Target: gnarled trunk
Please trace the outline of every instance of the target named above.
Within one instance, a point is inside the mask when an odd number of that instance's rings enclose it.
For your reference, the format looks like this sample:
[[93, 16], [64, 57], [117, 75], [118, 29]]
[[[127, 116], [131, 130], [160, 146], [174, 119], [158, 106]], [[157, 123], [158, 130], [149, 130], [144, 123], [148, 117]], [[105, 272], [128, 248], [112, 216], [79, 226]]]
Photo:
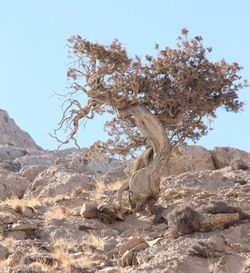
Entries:
[[[124, 184], [118, 192], [118, 198], [121, 203], [121, 197], [124, 190], [129, 190], [130, 203], [132, 208], [138, 210], [148, 203], [152, 204], [156, 202], [159, 196], [160, 186], [160, 179], [163, 173], [164, 166], [168, 163], [171, 150], [171, 146], [164, 129], [157, 117], [148, 111], [145, 106], [140, 105], [136, 105], [126, 110], [126, 114], [129, 114], [133, 116], [137, 127], [150, 142], [151, 144], [151, 148], [145, 151], [143, 155], [139, 157], [136, 163], [137, 168], [133, 174], [129, 182]], [[151, 155], [153, 149], [153, 156]]]

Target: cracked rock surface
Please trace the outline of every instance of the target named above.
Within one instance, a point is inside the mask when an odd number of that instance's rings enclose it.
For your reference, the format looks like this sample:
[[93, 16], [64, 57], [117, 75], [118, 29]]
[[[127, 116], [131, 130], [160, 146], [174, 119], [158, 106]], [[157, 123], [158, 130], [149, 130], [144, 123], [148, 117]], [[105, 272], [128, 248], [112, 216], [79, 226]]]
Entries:
[[[225, 147], [210, 151], [198, 146], [188, 146], [181, 148], [180, 152], [172, 158], [161, 182], [161, 195], [156, 204], [142, 212], [132, 213], [129, 209], [125, 193], [123, 210], [118, 210], [116, 200], [117, 191], [129, 173], [130, 163], [104, 157], [100, 159], [86, 156], [87, 149], [70, 149], [59, 151], [42, 151], [32, 142], [23, 141], [27, 146], [16, 141], [11, 144], [3, 143], [0, 136], [0, 191], [0, 272], [5, 273], [86, 272], [101, 272], [105, 273], [126, 272], [206, 273], [231, 273], [250, 272], [250, 154], [236, 149]], [[6, 122], [9, 116], [0, 111], [0, 123]]]

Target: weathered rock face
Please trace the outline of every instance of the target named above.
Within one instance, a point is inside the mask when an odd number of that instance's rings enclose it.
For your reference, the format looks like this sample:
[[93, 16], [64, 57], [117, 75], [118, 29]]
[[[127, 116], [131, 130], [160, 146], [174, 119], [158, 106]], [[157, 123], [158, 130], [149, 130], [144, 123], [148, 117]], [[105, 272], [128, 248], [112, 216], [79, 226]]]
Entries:
[[205, 170], [215, 170], [214, 160], [212, 155], [210, 151], [200, 146], [191, 145], [189, 146], [184, 146], [180, 147], [178, 152], [173, 156], [171, 158], [166, 173], [169, 175], [177, 175], [186, 172], [197, 172]]
[[216, 147], [215, 149], [211, 151], [212, 155], [214, 159], [215, 166], [217, 169], [222, 168], [223, 168], [230, 165], [234, 162], [238, 160], [241, 160], [250, 163], [250, 154], [246, 152], [239, 149], [232, 148], [228, 147]]
[[93, 183], [87, 175], [79, 173], [69, 173], [68, 171], [61, 167], [56, 166], [52, 166], [42, 172], [36, 177], [34, 181], [29, 187], [26, 192], [25, 197], [28, 198], [35, 196], [39, 198], [50, 197], [55, 197], [59, 195], [71, 195], [77, 188], [81, 187], [82, 189], [89, 190], [91, 189], [91, 183], [93, 187]]
[[250, 272], [250, 154], [236, 149], [228, 148], [217, 148], [211, 151], [199, 146], [184, 146], [176, 156], [171, 158], [170, 165], [162, 180], [160, 197], [155, 205], [142, 212], [133, 213], [126, 207], [128, 195], [124, 194], [124, 208], [120, 209], [116, 204], [117, 180], [127, 179], [129, 172], [128, 162], [121, 162], [115, 159], [87, 157], [87, 149], [70, 149], [59, 151], [45, 151], [23, 146], [19, 147], [6, 144], [0, 144], [0, 272], [23, 273], [28, 272], [41, 273], [50, 272], [59, 273], [70, 272], [74, 273], [85, 272], [89, 273], [100, 272], [104, 273], [131, 272], [202, 273]]
[[3, 200], [9, 198], [15, 197], [20, 198], [24, 193], [30, 183], [31, 182], [27, 179], [18, 175], [18, 174], [11, 172], [12, 173], [6, 172], [8, 173], [0, 171], [0, 200]]
[[28, 149], [41, 149], [34, 141], [29, 135], [29, 134], [20, 129], [16, 124], [14, 120], [10, 118], [7, 112], [1, 109], [0, 110], [0, 144], [5, 144], [9, 145], [23, 148]]

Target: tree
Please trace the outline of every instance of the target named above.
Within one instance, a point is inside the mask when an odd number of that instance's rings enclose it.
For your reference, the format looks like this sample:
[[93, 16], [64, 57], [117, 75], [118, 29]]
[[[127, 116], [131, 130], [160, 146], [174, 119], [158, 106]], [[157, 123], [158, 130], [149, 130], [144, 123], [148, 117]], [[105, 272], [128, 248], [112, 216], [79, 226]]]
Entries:
[[[208, 56], [212, 49], [204, 47], [200, 36], [188, 39], [188, 30], [184, 28], [177, 40], [177, 46], [174, 50], [168, 47], [162, 49], [156, 44], [157, 57], [147, 55], [143, 61], [137, 56], [131, 59], [118, 40], [114, 40], [111, 44], [107, 46], [82, 39], [79, 35], [71, 37], [68, 41], [71, 55], [73, 61], [68, 71], [68, 76], [72, 81], [71, 89], [65, 98], [65, 107], [62, 118], [56, 131], [64, 127], [71, 130], [67, 139], [60, 142], [64, 144], [73, 139], [77, 144], [75, 136], [79, 126], [79, 121], [86, 118], [92, 119], [97, 114], [109, 113], [113, 115], [113, 119], [105, 124], [105, 128], [111, 138], [105, 143], [98, 142], [95, 147], [125, 156], [142, 147], [148, 148], [138, 160], [133, 174], [129, 182], [123, 186], [119, 193], [120, 198], [123, 190], [129, 189], [130, 201], [132, 208], [140, 209], [147, 203], [152, 204], [159, 198], [160, 180], [164, 167], [168, 162], [172, 148], [182, 143], [188, 139], [195, 141], [208, 133], [210, 123], [216, 116], [216, 110], [223, 106], [228, 111], [237, 112], [242, 109], [243, 104], [238, 97], [238, 91], [249, 84], [245, 81], [241, 82], [241, 78], [238, 74], [241, 68], [237, 63], [229, 64], [223, 59], [217, 62], [209, 61]], [[87, 95], [88, 103], [83, 107], [79, 100], [79, 95]]]

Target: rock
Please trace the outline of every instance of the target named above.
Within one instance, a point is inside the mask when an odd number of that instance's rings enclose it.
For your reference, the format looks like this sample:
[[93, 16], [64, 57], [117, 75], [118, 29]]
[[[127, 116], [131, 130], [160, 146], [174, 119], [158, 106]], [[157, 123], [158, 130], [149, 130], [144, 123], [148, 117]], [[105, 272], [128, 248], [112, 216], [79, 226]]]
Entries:
[[36, 253], [32, 254], [29, 254], [24, 257], [23, 262], [25, 264], [29, 264], [37, 262], [49, 265], [51, 265], [51, 266], [56, 263], [59, 262], [54, 256], [48, 253]]
[[8, 248], [4, 246], [1, 244], [0, 245], [0, 261], [4, 260], [8, 257], [9, 253]]
[[38, 227], [37, 223], [29, 222], [20, 222], [16, 223], [10, 226], [9, 229], [11, 231], [21, 231], [28, 232], [33, 231], [38, 229]]
[[105, 156], [101, 159], [91, 157], [87, 163], [87, 168], [94, 174], [98, 176], [101, 176], [107, 173], [108, 172], [113, 170], [120, 166], [121, 163], [117, 160], [109, 158]]
[[200, 146], [192, 145], [185, 145], [180, 147], [177, 153], [172, 157], [170, 159], [169, 165], [167, 169], [167, 174], [170, 175], [176, 175], [187, 172], [199, 172], [203, 170], [215, 170], [214, 160], [210, 151]]
[[33, 208], [28, 206], [25, 206], [23, 207], [21, 212], [23, 216], [28, 217], [29, 217], [29, 218], [33, 216], [34, 212], [34, 209]]
[[105, 267], [105, 268], [98, 271], [100, 273], [115, 273], [119, 272], [119, 268], [117, 267], [113, 268], [115, 267]]
[[129, 176], [128, 175], [125, 170], [126, 170], [126, 164], [122, 164], [110, 170], [100, 177], [100, 180], [104, 182], [105, 183], [109, 183], [116, 182], [118, 180], [123, 180], [128, 179]]
[[118, 263], [121, 267], [125, 267], [135, 265], [137, 264], [136, 256], [139, 251], [144, 250], [149, 247], [149, 245], [143, 238], [139, 237], [135, 238], [130, 238], [126, 244], [121, 246], [119, 249], [119, 255], [121, 255], [121, 257]]
[[200, 231], [205, 231], [205, 232], [214, 230], [219, 229], [224, 229], [229, 227], [230, 226], [240, 222], [240, 218], [239, 213], [222, 213], [220, 214], [212, 215], [205, 217], [201, 220], [200, 225]]
[[218, 170], [210, 171], [208, 170], [195, 173], [193, 172], [184, 173], [177, 176], [171, 176], [169, 177], [161, 183], [162, 191], [166, 190], [170, 188], [174, 188], [174, 189], [183, 187], [184, 186], [190, 189], [194, 190], [194, 188], [196, 189], [200, 189], [207, 190], [212, 192], [216, 192], [220, 189], [226, 187], [231, 187], [235, 185], [235, 183], [232, 177], [228, 177], [228, 173], [227, 175], [228, 170], [222, 169]]
[[214, 272], [215, 273], [222, 273], [226, 272], [235, 273], [242, 272], [246, 272], [245, 270], [247, 269], [246, 262], [246, 257], [238, 255], [227, 255], [223, 257], [222, 257], [216, 265]]
[[4, 226], [8, 226], [7, 225], [18, 221], [19, 219], [20, 221], [20, 214], [15, 210], [17, 209], [4, 205], [2, 206], [0, 206], [0, 224]]
[[36, 149], [40, 150], [41, 149], [34, 141], [30, 136], [30, 135], [19, 128], [16, 124], [14, 120], [10, 118], [7, 112], [1, 109], [0, 110], [0, 144], [6, 144], [18, 147], [29, 149]]
[[28, 152], [24, 149], [19, 147], [15, 147], [10, 145], [4, 144], [6, 145], [0, 144], [0, 162], [7, 161], [12, 161], [19, 157], [21, 157], [29, 153]]
[[232, 250], [233, 250], [236, 252], [250, 252], [250, 238], [249, 233], [250, 227], [250, 223], [245, 223], [247, 224], [242, 224], [238, 226], [234, 227], [230, 227], [230, 228], [223, 231], [223, 235], [227, 242], [228, 246], [230, 246]]
[[222, 213], [227, 214], [233, 214], [238, 213], [239, 215], [239, 219], [242, 220], [246, 219], [250, 219], [250, 216], [244, 212], [238, 207], [231, 206], [226, 203], [222, 201], [220, 201], [210, 200], [209, 204], [205, 205], [202, 209], [203, 212], [211, 214], [218, 214]]
[[[129, 171], [130, 162], [112, 159], [105, 156], [97, 157], [87, 149], [68, 149], [60, 151], [45, 151], [28, 147], [1, 144], [1, 127], [0, 129], [0, 198], [5, 199], [14, 196], [25, 200], [6, 200], [0, 204], [0, 266], [5, 265], [9, 267], [3, 272], [16, 273], [52, 271], [56, 273], [67, 271], [92, 273], [97, 272], [110, 273], [123, 271], [130, 272], [203, 273], [246, 272], [250, 271], [249, 255], [250, 251], [250, 196], [250, 167], [249, 154], [240, 150], [228, 148], [217, 148], [211, 152], [199, 146], [182, 146], [178, 154], [171, 158], [170, 167], [165, 176], [172, 174], [162, 181], [160, 197], [156, 204], [144, 211], [133, 213], [127, 208], [118, 208], [116, 201], [116, 189], [99, 189], [95, 187], [98, 181], [108, 184], [126, 176]], [[38, 198], [39, 204], [33, 209], [29, 199]], [[58, 250], [62, 258], [56, 260], [53, 250]]]
[[241, 160], [245, 161], [250, 163], [250, 153], [248, 153], [239, 149], [232, 148], [226, 147], [217, 147], [213, 150], [212, 151], [212, 155], [214, 159], [215, 165], [217, 169], [227, 167], [225, 166], [230, 166], [234, 161]]
[[97, 217], [101, 220], [106, 223], [111, 224], [117, 221], [124, 221], [125, 219], [124, 215], [127, 213], [127, 210], [121, 210], [117, 205], [113, 204], [109, 204], [103, 203], [104, 204], [99, 204], [97, 210]]
[[97, 215], [97, 206], [96, 202], [85, 202], [82, 207], [80, 213], [81, 216], [85, 218], [95, 218]]
[[29, 185], [30, 183], [30, 181], [23, 177], [22, 177], [15, 173], [1, 173], [0, 171], [0, 200], [4, 200], [8, 198], [14, 197], [18, 197], [18, 198], [22, 196]]
[[1, 163], [0, 164], [0, 168], [5, 169], [12, 172], [17, 172], [21, 169], [21, 165], [20, 163], [16, 163], [12, 161], [8, 160], [6, 160]]
[[118, 264], [122, 267], [132, 266], [134, 263], [135, 265], [134, 260], [134, 254], [133, 250], [127, 250], [122, 256], [119, 261]]
[[229, 249], [226, 244], [225, 238], [223, 236], [215, 235], [217, 236], [212, 236], [208, 239], [203, 239], [197, 240], [193, 242], [190, 247], [189, 252], [190, 255], [195, 255], [204, 258], [217, 258], [222, 256], [226, 254]]
[[32, 165], [38, 166], [36, 165], [48, 167], [54, 164], [55, 156], [53, 153], [47, 152], [39, 152], [39, 153], [28, 155], [30, 154], [24, 155], [26, 156], [16, 158], [14, 162], [17, 163], [19, 163], [22, 167], [29, 166], [34, 166]]
[[8, 238], [11, 238], [15, 240], [20, 240], [18, 241], [22, 240], [25, 240], [27, 236], [27, 235], [25, 231], [10, 231], [8, 234]]
[[90, 190], [93, 187], [94, 181], [90, 181], [90, 178], [86, 175], [82, 173], [72, 173], [68, 172], [64, 169], [63, 169], [58, 166], [53, 165], [44, 171], [40, 173], [30, 185], [25, 194], [25, 198], [30, 198], [34, 196], [39, 198], [60, 196], [61, 195], [69, 195], [73, 194], [76, 188], [82, 187], [86, 190]]
[[176, 208], [168, 215], [168, 223], [171, 230], [173, 236], [176, 237], [186, 234], [190, 234], [194, 232], [200, 231], [201, 225], [200, 223], [202, 219], [202, 215], [198, 212], [192, 208], [188, 206], [180, 206]]
[[[133, 249], [138, 246], [143, 244], [147, 244], [146, 240], [140, 237], [136, 237], [138, 238], [131, 238], [125, 243], [127, 244], [122, 245], [119, 249], [119, 254], [121, 255], [125, 253], [127, 251]], [[148, 244], [147, 246], [149, 246]]]
[[25, 177], [30, 181], [32, 182], [39, 174], [45, 170], [46, 170], [47, 166], [41, 165], [26, 165], [28, 166], [24, 166], [20, 171], [19, 174], [24, 177]]

